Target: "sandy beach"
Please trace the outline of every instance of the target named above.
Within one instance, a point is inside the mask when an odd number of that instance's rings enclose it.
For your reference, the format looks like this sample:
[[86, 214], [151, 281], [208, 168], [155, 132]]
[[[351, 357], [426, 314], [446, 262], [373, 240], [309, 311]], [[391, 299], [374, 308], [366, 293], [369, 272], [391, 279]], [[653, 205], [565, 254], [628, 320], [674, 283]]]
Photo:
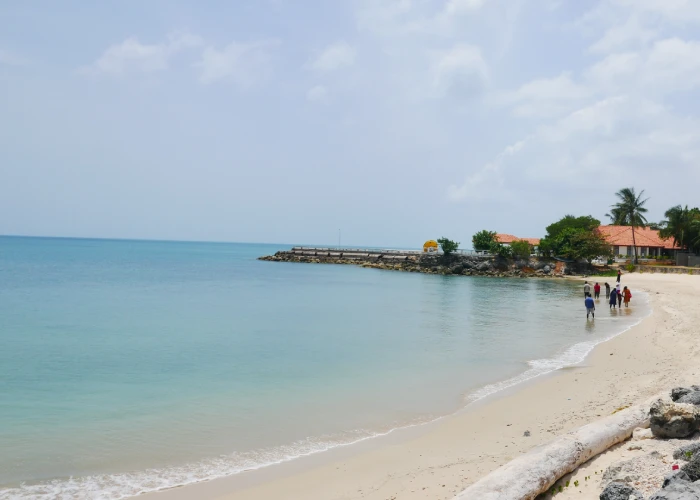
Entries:
[[[700, 342], [700, 276], [661, 274], [626, 274], [622, 282], [633, 290], [649, 293], [653, 313], [625, 333], [596, 347], [583, 363], [534, 380], [471, 405], [462, 411], [432, 424], [401, 431], [357, 445], [235, 476], [147, 495], [154, 499], [210, 498], [248, 500], [279, 498], [304, 500], [365, 499], [449, 499], [479, 478], [515, 457], [561, 434], [648, 398], [673, 386], [700, 382]], [[597, 498], [601, 490], [592, 482], [576, 491], [576, 498]], [[608, 307], [601, 299], [599, 313], [607, 313]]]

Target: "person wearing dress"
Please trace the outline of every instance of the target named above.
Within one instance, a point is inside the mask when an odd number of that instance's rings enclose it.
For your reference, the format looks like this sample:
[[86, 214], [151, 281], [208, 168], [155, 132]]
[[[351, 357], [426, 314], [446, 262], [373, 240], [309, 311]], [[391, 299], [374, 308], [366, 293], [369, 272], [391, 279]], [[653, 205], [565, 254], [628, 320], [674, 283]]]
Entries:
[[629, 306], [629, 303], [632, 297], [631, 291], [629, 290], [627, 286], [625, 286], [622, 293], [623, 299], [625, 304], [625, 308]]
[[610, 309], [614, 309], [616, 308], [617, 300], [617, 291], [614, 287], [611, 291], [609, 301]]

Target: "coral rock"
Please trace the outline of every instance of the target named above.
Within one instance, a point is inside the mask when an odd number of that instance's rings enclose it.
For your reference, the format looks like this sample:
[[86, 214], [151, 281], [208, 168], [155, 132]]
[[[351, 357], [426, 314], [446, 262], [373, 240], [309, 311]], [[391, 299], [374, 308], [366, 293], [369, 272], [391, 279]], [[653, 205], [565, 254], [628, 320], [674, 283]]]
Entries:
[[693, 405], [677, 403], [665, 403], [659, 399], [652, 406], [650, 410], [650, 416], [651, 430], [654, 436], [661, 438], [684, 438], [689, 436], [696, 432], [700, 427], [700, 410]]
[[643, 500], [643, 495], [636, 489], [623, 483], [615, 482], [611, 482], [600, 495], [600, 500]]

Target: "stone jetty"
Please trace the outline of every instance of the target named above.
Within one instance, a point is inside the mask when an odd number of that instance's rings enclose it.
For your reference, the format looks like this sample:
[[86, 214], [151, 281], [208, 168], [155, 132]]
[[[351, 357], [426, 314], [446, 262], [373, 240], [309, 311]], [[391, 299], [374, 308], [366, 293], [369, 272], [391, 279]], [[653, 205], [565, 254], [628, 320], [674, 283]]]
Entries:
[[425, 253], [418, 251], [365, 249], [351, 249], [304, 247], [294, 247], [287, 251], [280, 251], [270, 256], [259, 257], [259, 260], [278, 262], [341, 264], [357, 265], [363, 267], [397, 271], [447, 275], [519, 277], [553, 277], [573, 274], [575, 270], [561, 262], [533, 257], [526, 260], [510, 260], [491, 255], [463, 252], [459, 252], [448, 255], [440, 253]]

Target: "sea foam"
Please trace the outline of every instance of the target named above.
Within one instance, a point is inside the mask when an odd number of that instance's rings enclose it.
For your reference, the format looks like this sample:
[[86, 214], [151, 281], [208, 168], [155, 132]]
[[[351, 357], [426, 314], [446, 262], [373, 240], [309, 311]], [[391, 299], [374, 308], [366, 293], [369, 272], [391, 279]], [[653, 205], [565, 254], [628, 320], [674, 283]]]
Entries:
[[[67, 479], [60, 479], [34, 484], [26, 484], [0, 490], [0, 500], [60, 499], [65, 500], [101, 499], [106, 500], [115, 500], [216, 479], [271, 466], [387, 435], [397, 430], [437, 421], [446, 417], [412, 421], [402, 426], [381, 431], [356, 430], [339, 435], [305, 439], [288, 445], [242, 453], [236, 453], [180, 466], [147, 469], [143, 471], [94, 475]], [[597, 340], [577, 343], [553, 357], [529, 361], [527, 370], [517, 376], [485, 386], [469, 394], [466, 398], [467, 405], [545, 374], [583, 362], [594, 347], [623, 333], [644, 320], [644, 316], [623, 330]]]
[[637, 325], [652, 312], [648, 299], [648, 295], [642, 292], [637, 292], [637, 296], [644, 299], [649, 310], [646, 315], [640, 316], [638, 320], [619, 331], [595, 340], [577, 343], [558, 354], [550, 358], [531, 360], [527, 362], [529, 368], [524, 372], [511, 378], [485, 386], [469, 394], [466, 398], [467, 402], [474, 402], [540, 376], [548, 374], [560, 369], [582, 363], [591, 351], [598, 345], [613, 339]]

